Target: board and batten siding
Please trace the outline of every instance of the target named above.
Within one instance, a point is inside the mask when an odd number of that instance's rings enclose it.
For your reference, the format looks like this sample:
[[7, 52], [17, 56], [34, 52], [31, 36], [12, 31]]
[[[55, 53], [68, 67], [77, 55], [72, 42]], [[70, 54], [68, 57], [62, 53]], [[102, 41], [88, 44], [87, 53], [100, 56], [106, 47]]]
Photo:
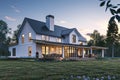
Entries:
[[[35, 57], [36, 49], [36, 45], [33, 41], [29, 42], [28, 35], [30, 32], [32, 35], [32, 39], [35, 39], [36, 38], [36, 34], [31, 27], [28, 22], [26, 22], [22, 30], [18, 39], [20, 39], [18, 41], [18, 45], [15, 46], [9, 47], [9, 51], [10, 51], [12, 55], [12, 51], [13, 47], [17, 48], [16, 49], [16, 54], [17, 52], [16, 57], [29, 57], [28, 54], [28, 47], [30, 47], [31, 45], [32, 49], [31, 57]], [[23, 33], [24, 35], [24, 43], [22, 43], [22, 38], [21, 40]]]

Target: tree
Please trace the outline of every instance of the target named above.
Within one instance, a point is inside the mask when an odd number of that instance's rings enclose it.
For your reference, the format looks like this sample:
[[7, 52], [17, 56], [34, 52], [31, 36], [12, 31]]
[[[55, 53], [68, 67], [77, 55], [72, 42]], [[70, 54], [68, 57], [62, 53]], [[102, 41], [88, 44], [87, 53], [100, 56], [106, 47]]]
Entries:
[[0, 20], [0, 43], [5, 43], [6, 41], [6, 36], [8, 32], [8, 27], [6, 23], [4, 21]]
[[17, 30], [14, 31], [12, 39], [13, 43], [18, 43], [18, 37], [17, 37], [19, 29], [20, 29], [21, 25], [20, 23], [17, 27]]
[[[108, 53], [111, 53], [113, 58], [114, 56], [114, 52], [115, 52], [120, 50], [119, 48], [117, 48], [118, 47], [120, 47], [118, 44], [120, 43], [120, 41], [119, 43], [120, 37], [119, 39], [120, 35], [118, 35], [118, 27], [116, 22], [117, 20], [119, 24], [120, 22], [120, 4], [113, 5], [111, 2], [113, 0], [99, 0], [101, 1], [100, 5], [101, 7], [105, 6], [106, 7], [105, 11], [109, 10], [112, 15], [108, 23], [107, 40], [106, 38], [107, 45], [109, 48]], [[116, 49], [116, 51], [115, 51], [114, 47], [116, 47]]]
[[[106, 41], [105, 42], [106, 37], [102, 35], [100, 35], [100, 33], [96, 30], [94, 30], [93, 33], [89, 34], [90, 38], [91, 37], [90, 41], [88, 41], [88, 45], [91, 46], [98, 46], [105, 47]], [[100, 51], [102, 50], [96, 50], [94, 51], [93, 49], [93, 52], [98, 53], [102, 52]]]
[[8, 28], [7, 23], [2, 20], [0, 20], [0, 55], [6, 56], [5, 55], [7, 56], [8, 52], [8, 42], [9, 44], [7, 34], [10, 33], [10, 28]]
[[112, 51], [112, 57], [114, 57], [114, 47], [117, 42], [118, 44], [118, 27], [115, 21], [116, 20], [111, 20], [111, 22], [109, 22], [108, 27], [107, 33], [107, 37], [106, 42], [107, 40], [107, 45]]
[[100, 34], [97, 30], [94, 30], [93, 33], [90, 34], [91, 39], [90, 40], [88, 43], [89, 46], [105, 46], [105, 36], [101, 35]]

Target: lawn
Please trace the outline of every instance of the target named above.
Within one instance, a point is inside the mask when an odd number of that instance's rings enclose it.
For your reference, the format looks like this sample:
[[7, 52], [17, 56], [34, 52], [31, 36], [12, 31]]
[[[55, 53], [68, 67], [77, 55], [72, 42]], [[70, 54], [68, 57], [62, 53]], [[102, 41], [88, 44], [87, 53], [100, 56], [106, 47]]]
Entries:
[[101, 60], [83, 61], [73, 61], [49, 62], [32, 61], [14, 60], [15, 61], [0, 60], [0, 80], [79, 80], [86, 76], [87, 77], [89, 76], [90, 79], [93, 80], [93, 78], [99, 78], [104, 77], [104, 80], [109, 76], [112, 77], [114, 77], [115, 80], [120, 80], [120, 59], [109, 59], [105, 60]]

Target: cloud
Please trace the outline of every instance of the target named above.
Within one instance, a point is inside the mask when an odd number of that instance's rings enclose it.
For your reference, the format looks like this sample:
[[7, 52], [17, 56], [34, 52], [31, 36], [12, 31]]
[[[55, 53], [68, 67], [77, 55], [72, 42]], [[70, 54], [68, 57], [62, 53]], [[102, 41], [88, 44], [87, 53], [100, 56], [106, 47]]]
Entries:
[[9, 16], [7, 16], [3, 17], [7, 20], [12, 21], [16, 21], [16, 19]]
[[59, 22], [63, 24], [67, 23], [67, 21], [62, 20]]
[[12, 5], [11, 6], [11, 7], [15, 12], [20, 13], [21, 11], [19, 9], [18, 10], [16, 6]]

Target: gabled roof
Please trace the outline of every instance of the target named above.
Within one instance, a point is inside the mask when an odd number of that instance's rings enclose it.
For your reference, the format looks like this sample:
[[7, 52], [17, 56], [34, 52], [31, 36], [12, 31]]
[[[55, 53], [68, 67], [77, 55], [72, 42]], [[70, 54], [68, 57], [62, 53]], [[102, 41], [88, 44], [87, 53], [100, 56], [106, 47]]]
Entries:
[[[74, 28], [72, 29], [67, 28], [56, 25], [54, 25], [54, 31], [47, 30], [49, 29], [47, 28], [45, 22], [43, 22], [35, 20], [29, 18], [25, 18], [21, 27], [18, 33], [18, 37], [19, 36], [26, 22], [28, 22], [32, 28], [36, 33], [37, 34], [45, 35], [57, 37], [63, 37], [61, 36], [66, 35], [70, 34], [73, 30], [77, 30], [76, 31], [79, 37], [83, 38], [85, 37], [81, 36], [81, 34], [77, 31], [78, 30]], [[87, 40], [81, 39], [82, 40], [86, 41]]]

